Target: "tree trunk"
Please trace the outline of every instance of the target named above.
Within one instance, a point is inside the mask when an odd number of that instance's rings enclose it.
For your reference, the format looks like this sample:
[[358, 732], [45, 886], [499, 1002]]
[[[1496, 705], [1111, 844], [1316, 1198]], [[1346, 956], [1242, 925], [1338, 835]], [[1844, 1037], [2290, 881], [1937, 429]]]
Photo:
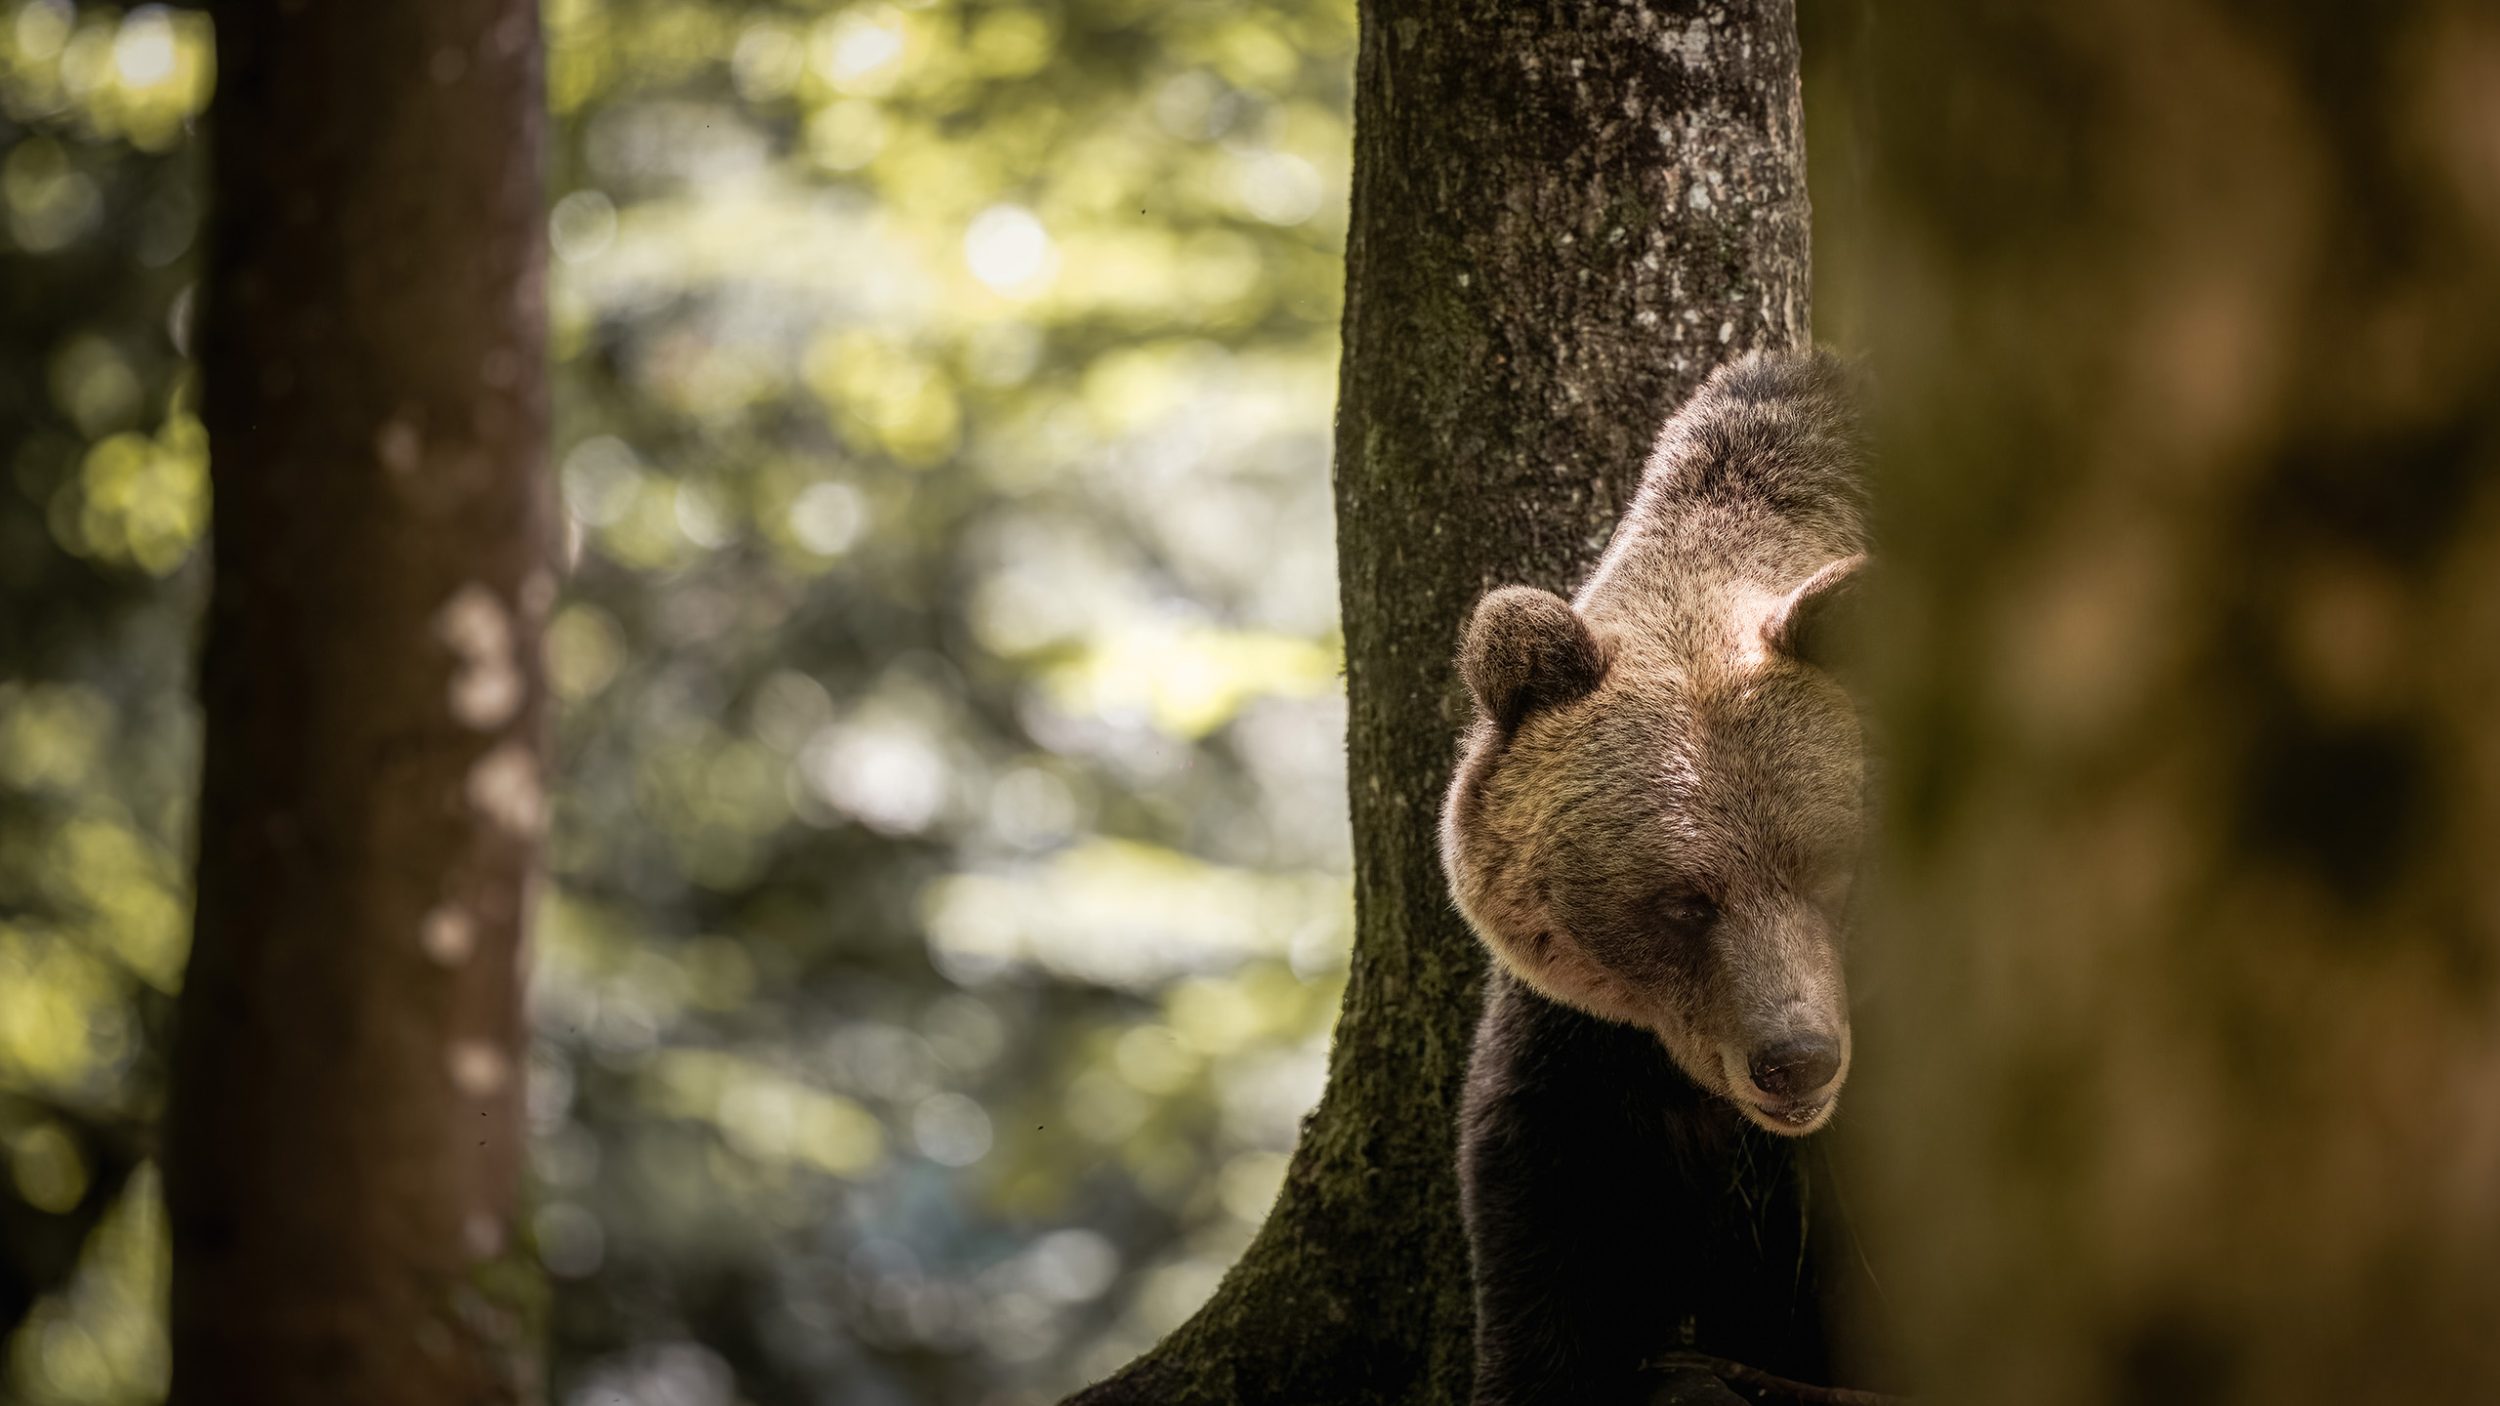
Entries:
[[180, 1007], [166, 1181], [174, 1236], [172, 1400], [180, 1406], [406, 1406], [526, 1401], [536, 1396], [534, 1285], [515, 1237], [525, 1056], [521, 950], [543, 816], [539, 632], [555, 589], [546, 476], [539, 31], [534, 0], [241, 0], [219, 7], [212, 189], [216, 210], [201, 361], [213, 457], [215, 575], [201, 678], [206, 723], [195, 944]]
[[2370, 6], [2121, 0], [2089, 7], [1886, 6], [1867, 62], [1882, 138], [1870, 182], [1883, 233], [1858, 290], [1892, 402], [1880, 499], [1894, 595], [1880, 702], [1894, 750], [1886, 922], [1866, 938], [1885, 1003], [1862, 1021], [1854, 1118], [1890, 1292], [1936, 1403], [2311, 1403], [2500, 1401], [2500, 713], [2500, 24], [2481, 0]]
[[1155, 1350], [1077, 1402], [1463, 1403], [1470, 1393], [1470, 1285], [1453, 1168], [1456, 1119], [1482, 961], [1448, 899], [1436, 851], [1436, 815], [1465, 708], [1451, 660], [1464, 614], [1484, 588], [1518, 581], [1566, 591], [1599, 555], [1662, 418], [1722, 359], [1750, 348], [1800, 344], [1808, 321], [1807, 215], [1793, 8], [1787, 0], [1721, 4], [1379, 0], [1364, 5], [1356, 85], [1356, 152], [1336, 470], [1359, 928], [1325, 1096], [1304, 1130], [1284, 1191], [1259, 1236], [1204, 1309]]

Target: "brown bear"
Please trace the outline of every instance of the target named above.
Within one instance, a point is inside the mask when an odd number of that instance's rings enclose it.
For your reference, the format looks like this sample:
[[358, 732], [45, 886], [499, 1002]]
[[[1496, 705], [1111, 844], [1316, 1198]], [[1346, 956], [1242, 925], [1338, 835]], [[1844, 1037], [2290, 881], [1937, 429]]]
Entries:
[[1442, 853], [1457, 906], [1496, 959], [1470, 1069], [1462, 1132], [1463, 1197], [1477, 1282], [1477, 1404], [1638, 1400], [1642, 1363], [1684, 1347], [1815, 1380], [1830, 1366], [1815, 1262], [1831, 1247], [1808, 1236], [1797, 1139], [1828, 1122], [1852, 1053], [1841, 957], [1865, 820], [1859, 714], [1833, 666], [1867, 557], [1862, 451], [1846, 373], [1827, 353], [1754, 354], [1720, 370], [1665, 424], [1636, 493], [1599, 564], [1572, 600], [1522, 586], [1491, 591], [1470, 617], [1458, 665], [1477, 708], [1443, 811]]

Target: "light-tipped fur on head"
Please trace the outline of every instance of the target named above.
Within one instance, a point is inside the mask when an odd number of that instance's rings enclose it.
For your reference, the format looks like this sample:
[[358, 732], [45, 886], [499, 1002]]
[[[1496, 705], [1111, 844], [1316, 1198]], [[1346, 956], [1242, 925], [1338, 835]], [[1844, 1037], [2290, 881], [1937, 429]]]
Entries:
[[1444, 809], [1441, 847], [1458, 907], [1498, 960], [1528, 986], [1577, 1009], [1652, 1030], [1688, 1075], [1773, 1132], [1803, 1134], [1825, 1123], [1847, 1072], [1850, 1023], [1840, 955], [1863, 822], [1861, 738], [1855, 708], [1832, 668], [1865, 569], [1862, 457], [1846, 373], [1828, 354], [1756, 354], [1718, 371], [1664, 427], [1634, 499], [1598, 567], [1572, 600], [1518, 585], [1489, 592], [1470, 617], [1458, 663], [1477, 708]]

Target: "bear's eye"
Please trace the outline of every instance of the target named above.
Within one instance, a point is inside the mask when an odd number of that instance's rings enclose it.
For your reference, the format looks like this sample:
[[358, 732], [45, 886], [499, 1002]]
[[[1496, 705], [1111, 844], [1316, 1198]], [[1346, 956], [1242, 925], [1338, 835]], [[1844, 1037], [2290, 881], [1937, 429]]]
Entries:
[[1660, 890], [1651, 900], [1650, 911], [1659, 924], [1680, 934], [1696, 935], [1707, 930], [1719, 917], [1719, 908], [1714, 900], [1697, 889], [1679, 885]]

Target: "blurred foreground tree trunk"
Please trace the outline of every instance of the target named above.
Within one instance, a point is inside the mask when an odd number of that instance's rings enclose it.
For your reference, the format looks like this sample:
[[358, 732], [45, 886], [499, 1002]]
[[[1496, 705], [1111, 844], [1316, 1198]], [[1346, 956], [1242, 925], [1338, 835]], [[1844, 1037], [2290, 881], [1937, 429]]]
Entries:
[[217, 7], [219, 86], [212, 110], [214, 230], [201, 355], [213, 464], [215, 572], [201, 682], [206, 724], [195, 943], [179, 1013], [166, 1165], [174, 1244], [172, 1334], [176, 1406], [426, 1406], [525, 1401], [537, 1396], [535, 1288], [515, 1236], [525, 1061], [521, 950], [542, 821], [540, 627], [555, 590], [545, 474], [540, 46], [535, 0], [237, 0]]
[[2500, 698], [2500, 17], [2479, 0], [2365, 6], [2153, 0], [1988, 12], [1927, 2], [1883, 7], [1868, 59], [1879, 137], [1870, 186], [1883, 233], [1858, 283], [1892, 407], [1885, 432], [1894, 632], [1882, 702], [1896, 754], [1888, 920], [1869, 938], [1889, 1007], [1917, 1020], [1863, 1026], [1853, 1134], [1886, 1223], [1876, 1255], [1936, 1403], [2318, 1403], [2500, 1401]]
[[1785, 0], [1722, 4], [1378, 0], [1363, 6], [1335, 487], [1351, 713], [1348, 744], [1358, 912], [1355, 951], [1323, 1103], [1307, 1122], [1284, 1189], [1259, 1236], [1207, 1306], [1148, 1356], [1076, 1399], [1084, 1403], [1463, 1403], [1470, 1397], [1472, 1304], [1454, 1167], [1455, 1117], [1477, 1004], [1479, 950], [1449, 904], [1436, 852], [1436, 814], [1465, 707], [1451, 662], [1464, 614], [1486, 587], [1519, 581], [1567, 591], [1600, 552], [1661, 420], [1723, 357], [1804, 340], [1808, 319], [1807, 215], [1793, 7]]

